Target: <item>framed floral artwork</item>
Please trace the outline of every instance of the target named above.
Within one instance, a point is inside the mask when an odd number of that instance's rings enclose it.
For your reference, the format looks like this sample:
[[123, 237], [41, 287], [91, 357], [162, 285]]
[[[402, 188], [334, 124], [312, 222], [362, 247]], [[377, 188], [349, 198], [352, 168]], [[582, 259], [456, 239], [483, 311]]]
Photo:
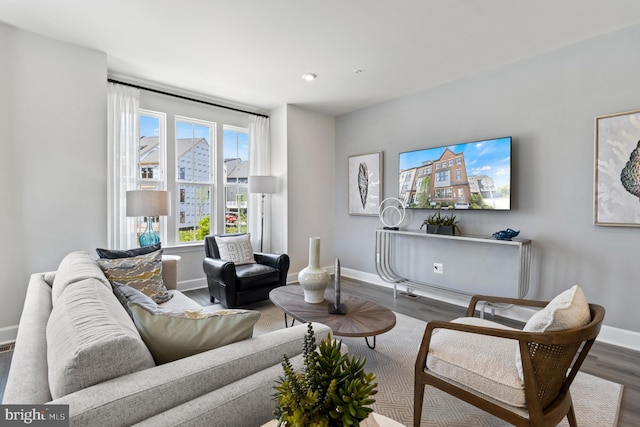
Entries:
[[594, 224], [604, 226], [617, 226], [640, 227], [640, 110], [595, 117], [595, 168], [594, 191]]
[[382, 200], [382, 151], [366, 154], [349, 156], [348, 165], [348, 207], [350, 215], [357, 215], [378, 216], [380, 204]]

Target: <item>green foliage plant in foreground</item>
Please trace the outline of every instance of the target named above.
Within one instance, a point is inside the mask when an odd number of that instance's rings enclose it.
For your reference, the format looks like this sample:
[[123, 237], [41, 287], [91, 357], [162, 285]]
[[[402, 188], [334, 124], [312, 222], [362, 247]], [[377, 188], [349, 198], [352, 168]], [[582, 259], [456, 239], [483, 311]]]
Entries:
[[329, 427], [358, 426], [360, 421], [365, 419], [373, 410], [368, 406], [376, 402], [371, 396], [377, 393], [374, 374], [364, 372], [366, 358], [361, 359], [341, 353], [342, 342], [332, 338], [331, 334], [321, 342], [316, 351], [315, 337], [311, 323], [308, 323], [308, 330], [304, 340], [304, 369], [300, 372], [295, 371], [285, 354], [282, 364], [284, 373], [275, 388], [276, 407], [274, 413], [278, 421], [278, 426], [295, 427]]

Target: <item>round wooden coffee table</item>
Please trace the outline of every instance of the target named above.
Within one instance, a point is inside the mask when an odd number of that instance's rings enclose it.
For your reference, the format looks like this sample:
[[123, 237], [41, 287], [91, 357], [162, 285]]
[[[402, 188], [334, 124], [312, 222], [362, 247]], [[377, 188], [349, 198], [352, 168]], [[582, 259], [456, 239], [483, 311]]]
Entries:
[[[364, 337], [368, 346], [373, 349], [376, 343], [376, 336], [388, 331], [394, 327], [396, 322], [395, 314], [390, 310], [379, 304], [354, 296], [341, 294], [341, 302], [346, 308], [346, 314], [329, 314], [329, 304], [333, 305], [334, 297], [333, 288], [325, 290], [325, 302], [313, 304], [305, 302], [302, 288], [298, 285], [288, 285], [273, 289], [269, 295], [270, 300], [285, 313], [285, 323], [288, 327], [287, 314], [301, 322], [318, 322], [329, 326], [334, 336], [355, 337]], [[368, 337], [373, 337], [373, 344], [369, 342]]]

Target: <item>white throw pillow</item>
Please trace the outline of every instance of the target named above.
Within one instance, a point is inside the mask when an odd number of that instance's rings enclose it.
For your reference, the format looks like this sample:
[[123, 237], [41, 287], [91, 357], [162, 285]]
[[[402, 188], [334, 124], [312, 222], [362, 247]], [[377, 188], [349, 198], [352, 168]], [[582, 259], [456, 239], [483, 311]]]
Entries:
[[588, 302], [582, 290], [577, 284], [560, 294], [550, 301], [546, 307], [536, 313], [528, 320], [523, 329], [524, 331], [533, 332], [558, 331], [583, 326], [587, 324], [590, 320], [590, 314]]
[[254, 324], [260, 319], [260, 312], [253, 310], [219, 310], [213, 311], [205, 309], [197, 310], [169, 310], [148, 305], [129, 302], [129, 307], [133, 314], [134, 322], [144, 342], [158, 364], [169, 362], [252, 337]]
[[[546, 332], [559, 331], [583, 326], [589, 323], [591, 319], [588, 302], [582, 290], [578, 285], [574, 285], [573, 287], [563, 292], [550, 301], [545, 308], [537, 312], [528, 320], [523, 329], [526, 332]], [[524, 380], [520, 350], [518, 349], [516, 356], [516, 364], [521, 380]]]
[[250, 234], [244, 234], [236, 236], [215, 236], [215, 240], [219, 250], [220, 258], [224, 260], [230, 261], [237, 265], [255, 263], [253, 252], [250, 240]]

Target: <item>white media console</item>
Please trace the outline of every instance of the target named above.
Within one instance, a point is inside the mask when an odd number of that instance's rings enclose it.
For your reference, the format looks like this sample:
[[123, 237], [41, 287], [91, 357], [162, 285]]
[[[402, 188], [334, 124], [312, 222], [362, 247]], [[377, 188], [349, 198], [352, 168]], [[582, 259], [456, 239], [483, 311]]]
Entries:
[[393, 285], [395, 299], [397, 297], [398, 285], [406, 286], [406, 292], [411, 295], [411, 288], [421, 286], [470, 295], [474, 293], [435, 283], [429, 283], [402, 276], [394, 271], [392, 259], [393, 254], [392, 241], [400, 237], [408, 237], [417, 239], [421, 243], [434, 243], [436, 239], [441, 239], [462, 244], [467, 243], [486, 245], [508, 245], [504, 248], [512, 248], [518, 252], [515, 258], [518, 265], [513, 267], [517, 270], [516, 286], [517, 298], [524, 298], [529, 289], [531, 254], [531, 240], [524, 239], [502, 240], [497, 240], [492, 237], [465, 235], [449, 235], [429, 234], [415, 230], [405, 230], [377, 229], [375, 249], [376, 257], [375, 263], [377, 272], [381, 279]]

